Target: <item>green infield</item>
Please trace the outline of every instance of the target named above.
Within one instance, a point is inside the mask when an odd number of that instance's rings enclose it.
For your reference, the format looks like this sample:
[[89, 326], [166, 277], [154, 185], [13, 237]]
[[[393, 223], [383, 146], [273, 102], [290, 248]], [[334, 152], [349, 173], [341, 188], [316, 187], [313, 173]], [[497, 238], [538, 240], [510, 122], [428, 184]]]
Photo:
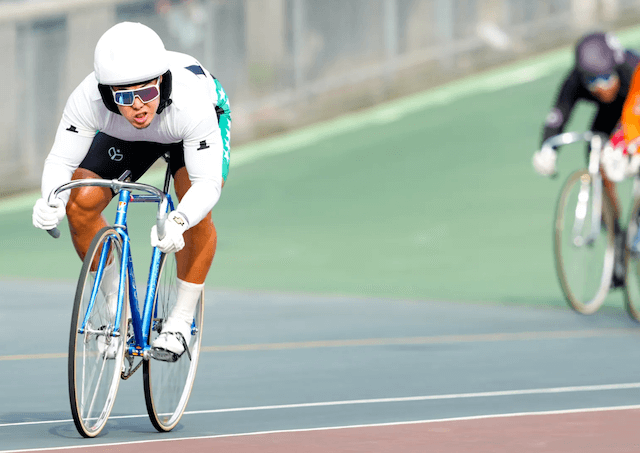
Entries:
[[[552, 218], [560, 186], [572, 170], [584, 165], [583, 145], [563, 150], [559, 158], [560, 177], [550, 181], [535, 174], [530, 159], [539, 145], [541, 127], [561, 79], [571, 62], [570, 49], [562, 50], [455, 82], [449, 85], [276, 138], [232, 150], [230, 175], [213, 215], [219, 236], [217, 253], [208, 280], [209, 287], [427, 299], [565, 305], [555, 274], [552, 251]], [[32, 194], [0, 203], [3, 258], [0, 262], [0, 278], [75, 280], [80, 267], [64, 226], [62, 238], [56, 241], [31, 226], [31, 205], [38, 195]], [[140, 254], [135, 271], [143, 287], [149, 260], [149, 229], [154, 220], [153, 206], [133, 206], [130, 221], [134, 252]], [[574, 114], [567, 130], [586, 130], [594, 108], [583, 104]], [[640, 42], [635, 30], [620, 34], [624, 42]], [[621, 296], [613, 293], [605, 304], [621, 307]], [[144, 178], [149, 182], [160, 181], [156, 172]], [[621, 185], [622, 193], [629, 193], [629, 184]]]

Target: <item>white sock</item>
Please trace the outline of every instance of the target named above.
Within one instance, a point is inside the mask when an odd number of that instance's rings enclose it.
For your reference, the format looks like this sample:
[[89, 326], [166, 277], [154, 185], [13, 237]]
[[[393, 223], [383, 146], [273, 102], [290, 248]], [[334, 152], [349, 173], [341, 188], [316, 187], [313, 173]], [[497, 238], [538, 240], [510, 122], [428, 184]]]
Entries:
[[[113, 262], [105, 267], [103, 272], [102, 283], [100, 289], [107, 302], [108, 307], [110, 311], [111, 316], [115, 316], [117, 308], [117, 298], [119, 286], [119, 268], [114, 260]], [[91, 273], [95, 278], [97, 271], [91, 271]]]
[[177, 294], [177, 301], [162, 331], [180, 331], [186, 338], [192, 324], [196, 307], [205, 284], [197, 284], [184, 281], [176, 278]]

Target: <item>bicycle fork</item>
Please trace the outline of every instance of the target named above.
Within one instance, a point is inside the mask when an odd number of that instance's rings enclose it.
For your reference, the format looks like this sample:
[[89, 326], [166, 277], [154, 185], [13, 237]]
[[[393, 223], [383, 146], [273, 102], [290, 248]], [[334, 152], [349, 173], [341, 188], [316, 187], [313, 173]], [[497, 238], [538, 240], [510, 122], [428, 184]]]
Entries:
[[[630, 231], [628, 237], [633, 237], [630, 244], [628, 244], [630, 251], [636, 253], [640, 253], [640, 218], [635, 219], [630, 219], [629, 228], [635, 228], [636, 232]], [[640, 199], [640, 177], [636, 175], [633, 181], [633, 192], [634, 200]]]
[[[593, 245], [600, 232], [602, 217], [602, 177], [598, 172], [594, 175], [585, 173], [580, 178], [581, 184], [575, 211], [575, 217], [572, 232], [572, 242], [577, 247], [581, 247], [585, 245]], [[584, 230], [589, 204], [591, 203], [591, 229], [586, 236]]]
[[[588, 173], [583, 174], [580, 178], [581, 185], [575, 212], [575, 218], [572, 232], [573, 244], [577, 247], [588, 246], [593, 244], [600, 233], [602, 218], [602, 190], [603, 186], [602, 177], [600, 173], [600, 159], [603, 142], [601, 136], [594, 136], [591, 140], [591, 151], [589, 157]], [[583, 231], [589, 205], [591, 200], [591, 230], [585, 237]]]

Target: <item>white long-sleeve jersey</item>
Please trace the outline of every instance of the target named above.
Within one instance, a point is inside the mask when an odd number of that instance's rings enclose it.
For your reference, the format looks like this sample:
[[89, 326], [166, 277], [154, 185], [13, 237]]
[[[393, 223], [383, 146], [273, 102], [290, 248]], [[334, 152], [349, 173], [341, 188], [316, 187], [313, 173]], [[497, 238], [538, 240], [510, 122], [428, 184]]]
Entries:
[[[73, 174], [87, 154], [94, 137], [98, 131], [125, 141], [145, 141], [166, 144], [183, 142], [185, 166], [192, 184], [176, 209], [185, 215], [192, 227], [207, 215], [219, 199], [222, 183], [223, 145], [216, 109], [226, 96], [222, 90], [217, 90], [215, 81], [196, 59], [184, 54], [169, 51], [171, 60], [172, 85], [171, 104], [154, 117], [150, 125], [144, 129], [137, 129], [122, 116], [112, 112], [104, 105], [94, 73], [89, 74], [71, 94], [65, 106], [52, 148], [45, 161], [41, 186], [42, 196], [47, 199], [51, 191], [60, 185], [70, 181]], [[196, 64], [203, 70], [203, 74], [197, 74], [185, 68]], [[68, 192], [64, 192], [64, 201], [68, 201]]]

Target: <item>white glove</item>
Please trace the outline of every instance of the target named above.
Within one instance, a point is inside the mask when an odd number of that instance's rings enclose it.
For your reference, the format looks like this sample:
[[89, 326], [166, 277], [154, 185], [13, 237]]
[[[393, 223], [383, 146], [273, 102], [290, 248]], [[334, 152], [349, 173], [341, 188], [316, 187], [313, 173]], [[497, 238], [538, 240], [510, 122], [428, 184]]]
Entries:
[[183, 234], [189, 227], [188, 223], [184, 215], [176, 211], [172, 211], [165, 221], [165, 236], [161, 241], [158, 237], [156, 224], [151, 228], [151, 247], [158, 247], [163, 253], [174, 253], [180, 251], [185, 245]]
[[550, 176], [556, 173], [556, 167], [557, 153], [554, 149], [547, 148], [540, 151], [535, 152], [533, 156], [533, 165], [536, 172], [543, 176]]
[[619, 147], [614, 148], [609, 141], [603, 149], [601, 162], [607, 178], [616, 183], [623, 181], [630, 171], [630, 161], [629, 156], [624, 154], [624, 148], [619, 146]]
[[627, 167], [626, 176], [629, 177], [633, 177], [637, 175], [638, 175], [640, 168], [640, 154], [635, 153], [634, 152], [629, 159], [629, 164]]
[[37, 228], [45, 230], [50, 230], [56, 227], [65, 216], [65, 204], [61, 199], [57, 198], [52, 201], [52, 205], [49, 205], [44, 198], [40, 198], [36, 202], [33, 208], [33, 216], [32, 214], [33, 225]]

